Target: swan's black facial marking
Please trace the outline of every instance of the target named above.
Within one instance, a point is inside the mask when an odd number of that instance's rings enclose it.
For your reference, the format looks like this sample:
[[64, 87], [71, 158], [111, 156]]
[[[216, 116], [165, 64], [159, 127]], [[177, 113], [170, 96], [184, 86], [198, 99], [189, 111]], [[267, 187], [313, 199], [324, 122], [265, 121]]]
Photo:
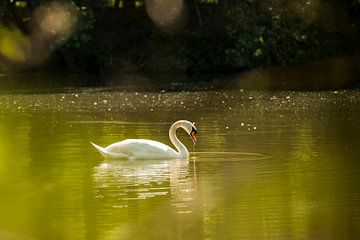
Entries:
[[193, 127], [192, 128], [192, 129], [191, 133], [195, 132], [193, 133], [197, 134], [197, 130]]
[[196, 143], [196, 139], [197, 131], [193, 126], [192, 129], [190, 133], [190, 136], [193, 142]]

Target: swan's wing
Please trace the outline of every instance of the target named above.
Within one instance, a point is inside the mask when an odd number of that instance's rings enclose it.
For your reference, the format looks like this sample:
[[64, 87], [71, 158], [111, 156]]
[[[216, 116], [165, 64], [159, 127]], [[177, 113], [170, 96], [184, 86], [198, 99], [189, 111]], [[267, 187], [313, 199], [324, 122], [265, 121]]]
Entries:
[[168, 159], [176, 157], [176, 153], [173, 149], [166, 145], [162, 143], [156, 141], [143, 139], [128, 139], [123, 141], [112, 144], [106, 148], [107, 150], [116, 153], [128, 154], [129, 158], [140, 159]]

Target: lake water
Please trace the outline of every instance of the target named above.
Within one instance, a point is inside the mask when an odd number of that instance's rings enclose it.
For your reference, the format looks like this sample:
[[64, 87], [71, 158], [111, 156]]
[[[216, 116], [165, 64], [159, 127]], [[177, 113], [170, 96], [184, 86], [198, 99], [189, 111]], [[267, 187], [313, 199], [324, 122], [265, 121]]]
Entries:
[[[13, 94], [0, 96], [0, 239], [210, 239], [360, 239], [360, 91], [289, 92], [267, 92], [242, 90], [191, 92], [130, 92], [87, 89], [55, 94]], [[194, 147], [189, 136], [179, 129], [178, 135], [191, 152], [190, 161], [181, 160], [111, 161], [103, 159], [88, 142], [92, 141], [102, 146], [128, 138], [143, 138], [156, 140], [170, 145], [168, 130], [171, 124], [180, 118], [196, 122], [198, 129], [198, 144]]]

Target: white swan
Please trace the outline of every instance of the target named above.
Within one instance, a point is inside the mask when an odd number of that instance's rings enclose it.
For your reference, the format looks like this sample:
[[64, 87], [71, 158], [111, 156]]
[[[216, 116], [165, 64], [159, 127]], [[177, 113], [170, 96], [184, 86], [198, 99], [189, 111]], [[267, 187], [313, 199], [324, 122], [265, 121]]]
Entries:
[[178, 151], [178, 152], [163, 143], [151, 140], [143, 139], [129, 139], [114, 143], [105, 148], [103, 148], [91, 142], [91, 143], [100, 153], [103, 157], [108, 158], [116, 158], [139, 159], [185, 159], [189, 158], [189, 153], [187, 149], [184, 144], [180, 142], [176, 135], [176, 131], [178, 128], [182, 128], [189, 134], [195, 144], [196, 142], [197, 129], [194, 124], [186, 120], [180, 120], [171, 125], [169, 132], [169, 136], [171, 141]]

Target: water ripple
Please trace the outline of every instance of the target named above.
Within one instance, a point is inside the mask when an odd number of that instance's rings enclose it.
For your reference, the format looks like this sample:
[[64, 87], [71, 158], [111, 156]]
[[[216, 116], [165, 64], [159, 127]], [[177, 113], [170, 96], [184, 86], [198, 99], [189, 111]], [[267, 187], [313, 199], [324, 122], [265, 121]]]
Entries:
[[252, 161], [265, 160], [271, 158], [271, 156], [269, 155], [264, 154], [260, 153], [242, 152], [197, 152], [192, 155], [192, 159], [198, 161], [196, 162], [205, 161], [235, 161]]

